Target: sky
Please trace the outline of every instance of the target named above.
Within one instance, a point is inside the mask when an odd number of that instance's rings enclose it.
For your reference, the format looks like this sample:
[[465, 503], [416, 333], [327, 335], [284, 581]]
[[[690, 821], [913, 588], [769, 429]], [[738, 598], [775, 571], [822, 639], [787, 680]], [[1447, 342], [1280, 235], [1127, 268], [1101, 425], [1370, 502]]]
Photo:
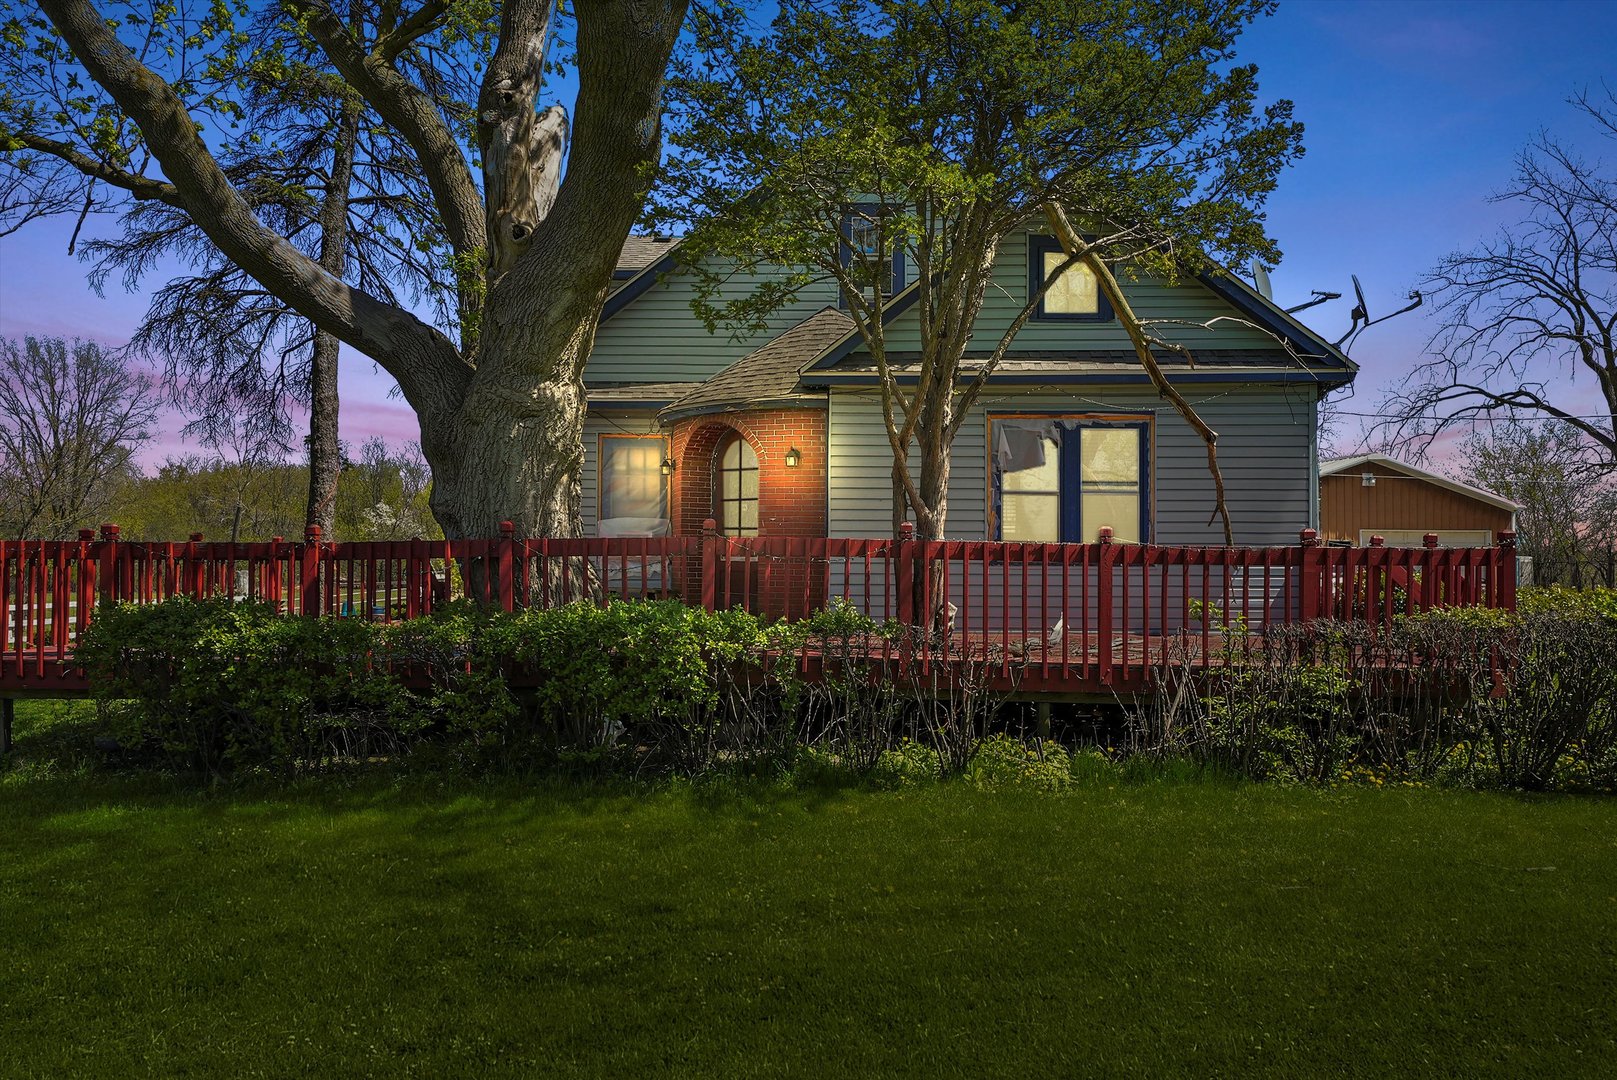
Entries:
[[[1542, 129], [1562, 137], [1592, 157], [1617, 165], [1617, 144], [1599, 140], [1564, 100], [1583, 87], [1600, 91], [1602, 76], [1617, 88], [1617, 0], [1418, 2], [1290, 0], [1243, 36], [1238, 58], [1258, 65], [1262, 99], [1290, 98], [1305, 129], [1306, 156], [1283, 175], [1267, 206], [1268, 224], [1286, 256], [1271, 276], [1276, 300], [1287, 307], [1306, 301], [1313, 289], [1341, 292], [1348, 298], [1304, 312], [1299, 317], [1333, 340], [1348, 328], [1352, 275], [1359, 275], [1374, 318], [1401, 308], [1410, 289], [1444, 254], [1473, 246], [1509, 219], [1509, 210], [1487, 200], [1509, 180], [1514, 155]], [[87, 266], [67, 253], [71, 221], [36, 222], [0, 241], [0, 335], [83, 336], [115, 345], [128, 340], [145, 309], [145, 295], [125, 291], [113, 280], [99, 297], [86, 284]], [[418, 437], [413, 416], [393, 391], [393, 382], [366, 357], [343, 349], [341, 437], [354, 444], [378, 434], [396, 445]], [[1362, 369], [1352, 398], [1342, 407], [1350, 413], [1373, 413], [1382, 389], [1408, 376], [1434, 327], [1424, 311], [1367, 330], [1352, 350]], [[198, 449], [181, 438], [182, 417], [169, 413], [142, 458], [149, 465]], [[1574, 402], [1584, 393], [1573, 384], [1563, 391]]]

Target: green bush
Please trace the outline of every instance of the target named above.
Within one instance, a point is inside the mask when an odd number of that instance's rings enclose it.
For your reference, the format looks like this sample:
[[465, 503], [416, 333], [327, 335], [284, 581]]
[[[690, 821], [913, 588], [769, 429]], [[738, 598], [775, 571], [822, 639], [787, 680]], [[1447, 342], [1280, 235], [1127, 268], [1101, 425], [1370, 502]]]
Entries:
[[182, 599], [146, 606], [124, 605], [99, 611], [77, 651], [99, 700], [126, 703], [114, 712], [118, 740], [132, 750], [159, 754], [174, 766], [213, 773], [246, 766], [298, 767], [338, 754], [353, 756], [396, 749], [398, 741], [417, 730], [396, 680], [372, 661], [378, 633], [364, 622], [283, 618], [265, 604]]
[[977, 787], [991, 789], [1012, 787], [1054, 792], [1071, 787], [1074, 783], [1072, 760], [1066, 750], [1053, 742], [1029, 744], [1005, 735], [994, 735], [982, 741], [966, 772], [967, 778]]
[[1570, 616], [1596, 618], [1617, 621], [1617, 588], [1599, 588], [1579, 590], [1559, 585], [1543, 587], [1523, 587], [1518, 594], [1518, 612], [1524, 615], [1558, 613]]

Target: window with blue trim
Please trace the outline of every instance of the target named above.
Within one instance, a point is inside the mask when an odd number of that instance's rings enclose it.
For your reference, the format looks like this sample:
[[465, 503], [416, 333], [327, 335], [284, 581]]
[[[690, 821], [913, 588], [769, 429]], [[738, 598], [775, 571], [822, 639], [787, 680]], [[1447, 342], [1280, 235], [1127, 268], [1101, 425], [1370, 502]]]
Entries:
[[[892, 296], [903, 290], [905, 283], [903, 251], [888, 237], [885, 244], [892, 249], [889, 257], [883, 258], [883, 240], [880, 219], [882, 208], [874, 205], [861, 205], [851, 209], [843, 216], [839, 261], [864, 288], [867, 299], [874, 301], [874, 281], [870, 280], [883, 265], [887, 265], [889, 279], [885, 284], [885, 296]], [[845, 294], [840, 297], [840, 306], [848, 308], [848, 300]]]
[[1110, 526], [1117, 542], [1146, 542], [1149, 538], [1150, 419], [1077, 416], [990, 417], [993, 493], [997, 538], [1007, 541], [1097, 543], [1101, 526]]
[[[1100, 290], [1094, 273], [1081, 263], [1066, 268], [1044, 294], [1034, 313], [1035, 319], [1109, 322], [1114, 316], [1112, 308]], [[1029, 266], [1029, 296], [1034, 295], [1043, 284], [1068, 258], [1055, 237], [1033, 235], [1028, 238]]]

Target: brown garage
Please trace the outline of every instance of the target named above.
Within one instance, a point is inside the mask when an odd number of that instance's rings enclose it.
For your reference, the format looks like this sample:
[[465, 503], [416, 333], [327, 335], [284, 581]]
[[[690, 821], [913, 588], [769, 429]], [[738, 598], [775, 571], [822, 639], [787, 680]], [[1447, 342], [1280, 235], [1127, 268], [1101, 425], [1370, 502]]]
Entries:
[[1381, 535], [1388, 546], [1419, 547], [1425, 534], [1436, 533], [1442, 547], [1479, 547], [1493, 544], [1499, 531], [1513, 530], [1518, 504], [1487, 491], [1453, 481], [1379, 454], [1366, 454], [1323, 462], [1320, 468], [1320, 534], [1325, 541], [1345, 541], [1357, 546], [1367, 545], [1372, 535]]

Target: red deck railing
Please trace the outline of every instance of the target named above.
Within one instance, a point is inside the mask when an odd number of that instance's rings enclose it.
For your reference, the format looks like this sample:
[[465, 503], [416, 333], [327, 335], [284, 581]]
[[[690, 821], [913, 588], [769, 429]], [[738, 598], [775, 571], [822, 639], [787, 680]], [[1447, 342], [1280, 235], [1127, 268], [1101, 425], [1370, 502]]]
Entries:
[[0, 576], [5, 618], [0, 630], [0, 695], [87, 690], [83, 673], [73, 665], [75, 646], [98, 603], [154, 603], [173, 596], [229, 596], [268, 602], [288, 614], [391, 621], [423, 615], [466, 594], [504, 608], [554, 605], [580, 599], [671, 597], [712, 609], [742, 606], [767, 615], [798, 618], [839, 598], [878, 620], [895, 620], [917, 628], [903, 639], [906, 663], [975, 662], [1018, 674], [1027, 690], [1119, 690], [1143, 686], [1152, 665], [1168, 661], [1171, 640], [1180, 659], [1212, 658], [1230, 639], [1276, 626], [1334, 616], [1389, 624], [1393, 616], [1443, 606], [1515, 607], [1514, 534], [1502, 533], [1495, 548], [1439, 549], [1433, 535], [1421, 549], [1322, 547], [1309, 529], [1296, 546], [1264, 548], [1172, 547], [1110, 543], [1066, 544], [915, 540], [907, 526], [901, 539], [724, 538], [715, 534], [661, 538], [523, 539], [508, 528], [492, 540], [329, 543], [313, 528], [302, 543], [212, 543], [197, 534], [184, 543], [125, 542], [114, 525], [84, 532], [77, 541], [0, 541]]

